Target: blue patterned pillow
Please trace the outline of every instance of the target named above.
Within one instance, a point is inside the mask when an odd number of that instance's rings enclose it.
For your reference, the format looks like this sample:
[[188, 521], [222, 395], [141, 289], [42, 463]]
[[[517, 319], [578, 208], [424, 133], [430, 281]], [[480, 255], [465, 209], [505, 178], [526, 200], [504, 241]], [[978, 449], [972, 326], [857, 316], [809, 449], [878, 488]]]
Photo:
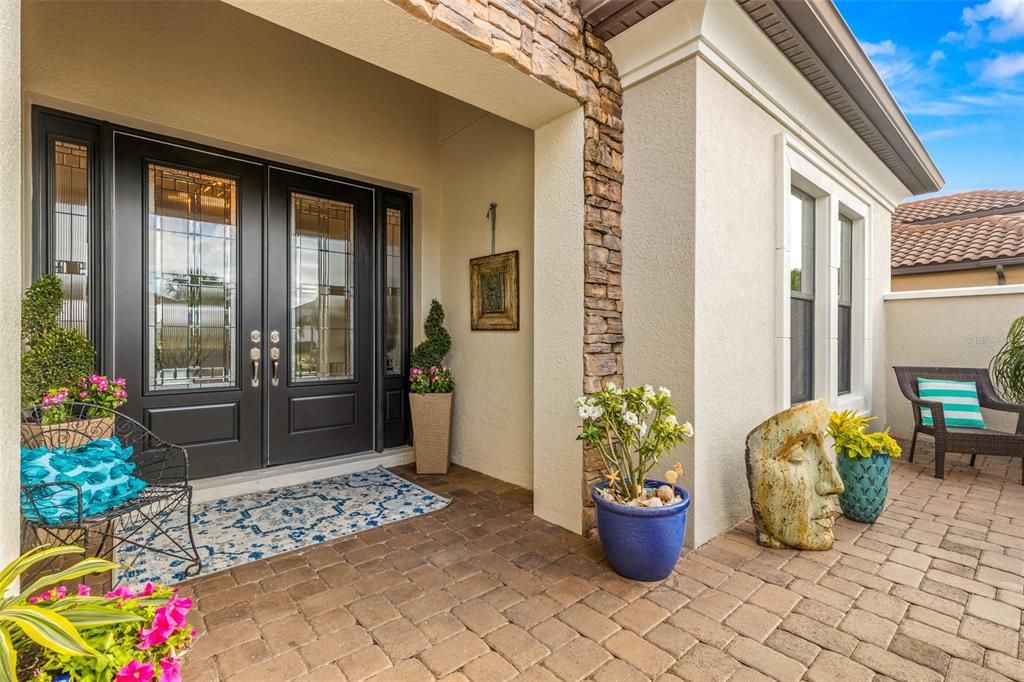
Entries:
[[82, 516], [87, 517], [104, 512], [137, 497], [146, 487], [146, 482], [132, 475], [136, 466], [130, 461], [132, 446], [124, 447], [117, 438], [96, 440], [69, 451], [61, 447], [51, 450], [44, 448], [21, 448], [21, 481], [23, 485], [46, 483], [68, 483], [61, 486], [53, 485], [33, 491], [31, 497], [22, 493], [22, 512], [29, 520], [53, 524], [75, 520], [78, 516], [78, 496], [72, 482], [82, 487]]

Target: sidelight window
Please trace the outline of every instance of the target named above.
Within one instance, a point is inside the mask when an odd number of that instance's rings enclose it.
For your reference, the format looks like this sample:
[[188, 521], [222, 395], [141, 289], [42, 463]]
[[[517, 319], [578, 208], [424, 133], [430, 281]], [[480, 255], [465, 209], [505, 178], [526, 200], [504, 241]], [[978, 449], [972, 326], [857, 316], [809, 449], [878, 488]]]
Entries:
[[815, 266], [815, 202], [813, 197], [793, 186], [790, 193], [791, 204], [789, 234], [791, 248], [790, 279], [791, 350], [791, 399], [794, 404], [812, 399], [814, 390]]

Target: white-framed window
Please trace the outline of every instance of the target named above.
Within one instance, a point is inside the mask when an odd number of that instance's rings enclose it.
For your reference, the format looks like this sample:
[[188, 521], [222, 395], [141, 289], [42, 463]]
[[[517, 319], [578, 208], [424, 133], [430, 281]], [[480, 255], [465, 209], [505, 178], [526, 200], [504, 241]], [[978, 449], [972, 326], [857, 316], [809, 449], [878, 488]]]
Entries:
[[779, 409], [810, 399], [824, 399], [834, 409], [870, 410], [871, 401], [869, 292], [870, 204], [833, 170], [785, 135], [780, 135], [779, 206], [777, 238], [778, 292], [777, 302], [778, 398]]

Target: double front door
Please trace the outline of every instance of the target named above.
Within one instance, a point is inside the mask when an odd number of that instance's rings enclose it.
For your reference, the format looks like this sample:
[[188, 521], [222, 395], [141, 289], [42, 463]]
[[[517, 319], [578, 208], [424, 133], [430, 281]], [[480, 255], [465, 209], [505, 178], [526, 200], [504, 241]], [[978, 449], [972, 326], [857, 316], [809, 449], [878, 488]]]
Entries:
[[114, 369], [135, 389], [127, 410], [164, 439], [188, 446], [193, 476], [217, 475], [284, 463], [367, 451], [380, 446], [375, 406], [395, 406], [394, 395], [384, 396], [383, 334], [389, 289], [383, 286], [386, 259], [374, 245], [388, 240], [386, 223], [376, 229], [374, 189], [125, 133], [114, 133], [113, 248], [115, 271], [110, 274], [114, 315], [111, 323]]

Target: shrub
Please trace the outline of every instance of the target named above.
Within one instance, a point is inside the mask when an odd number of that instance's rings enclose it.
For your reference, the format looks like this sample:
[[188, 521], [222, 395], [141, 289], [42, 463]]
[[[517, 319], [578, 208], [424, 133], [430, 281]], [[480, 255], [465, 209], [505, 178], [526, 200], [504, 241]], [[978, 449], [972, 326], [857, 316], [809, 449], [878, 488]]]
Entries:
[[24, 294], [22, 306], [22, 339], [27, 349], [22, 353], [21, 384], [21, 405], [37, 404], [50, 389], [59, 389], [77, 385], [81, 378], [92, 373], [95, 366], [95, 351], [90, 341], [78, 330], [62, 327], [58, 323], [63, 297], [60, 280], [54, 275], [43, 275]]
[[1012, 323], [1008, 332], [1006, 342], [993, 358], [990, 367], [990, 371], [994, 381], [1004, 399], [1019, 404], [1024, 404], [1024, 315]]
[[436, 299], [432, 301], [430, 309], [424, 324], [425, 340], [413, 349], [410, 362], [412, 367], [426, 371], [433, 367], [439, 367], [443, 366], [445, 358], [451, 350], [451, 338], [444, 326], [445, 313], [442, 306]]
[[829, 433], [832, 436], [837, 454], [853, 458], [861, 457], [867, 458], [877, 453], [897, 457], [901, 456], [902, 450], [897, 441], [889, 434], [888, 430], [870, 433], [866, 433], [867, 425], [876, 418], [860, 415], [851, 409], [839, 412], [832, 412], [830, 416]]

